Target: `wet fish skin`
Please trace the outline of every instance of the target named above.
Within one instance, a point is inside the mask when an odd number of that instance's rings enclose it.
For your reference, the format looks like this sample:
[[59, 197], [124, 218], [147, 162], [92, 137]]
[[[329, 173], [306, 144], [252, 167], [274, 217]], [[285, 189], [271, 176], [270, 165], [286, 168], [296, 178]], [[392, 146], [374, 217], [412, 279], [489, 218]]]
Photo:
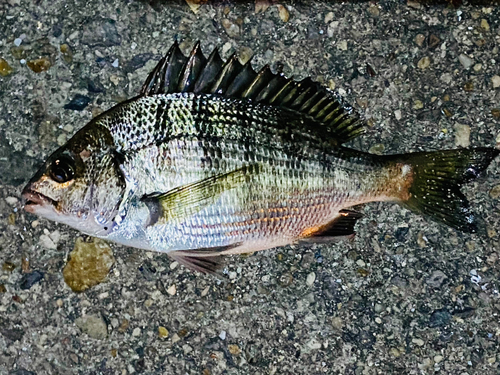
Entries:
[[[360, 133], [357, 117], [335, 97], [305, 82], [296, 83], [278, 76], [269, 76], [265, 69], [258, 74], [240, 66], [225, 69], [217, 58], [208, 59], [208, 68], [203, 70], [204, 59], [194, 47], [191, 62], [184, 61], [175, 50], [163, 59], [147, 80], [140, 95], [116, 106], [94, 119], [49, 158], [23, 190], [27, 211], [67, 224], [88, 234], [138, 248], [166, 252], [195, 269], [211, 272], [218, 262], [212, 260], [222, 255], [261, 250], [284, 245], [306, 238], [353, 233], [353, 226], [359, 215], [345, 210], [357, 204], [375, 201], [394, 201], [465, 231], [476, 231], [475, 218], [459, 189], [460, 185], [478, 176], [498, 154], [498, 150], [485, 148], [383, 156], [373, 155], [343, 147], [342, 143]], [[205, 77], [202, 87], [221, 87], [241, 93], [234, 97], [220, 93], [195, 92], [197, 77]], [[169, 71], [186, 78], [164, 77]], [[244, 97], [250, 94], [259, 99], [249, 100]], [[246, 90], [241, 82], [251, 82]]]

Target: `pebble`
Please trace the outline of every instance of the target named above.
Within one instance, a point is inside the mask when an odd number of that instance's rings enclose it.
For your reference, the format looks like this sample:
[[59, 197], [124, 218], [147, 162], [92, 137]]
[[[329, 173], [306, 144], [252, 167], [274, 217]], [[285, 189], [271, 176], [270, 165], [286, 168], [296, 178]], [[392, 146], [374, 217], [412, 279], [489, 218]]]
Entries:
[[95, 315], [85, 315], [75, 320], [76, 326], [84, 333], [85, 333], [92, 338], [99, 340], [102, 340], [106, 338], [108, 333], [107, 330], [107, 326], [105, 322], [101, 316]]
[[482, 29], [484, 29], [486, 31], [490, 31], [490, 27], [488, 21], [485, 19], [481, 19], [481, 23], [480, 24]]
[[337, 46], [338, 49], [344, 51], [346, 51], [348, 49], [348, 45], [346, 40], [342, 40]]
[[82, 238], [77, 238], [73, 251], [70, 254], [70, 259], [64, 268], [63, 272], [63, 276], [66, 283], [74, 292], [81, 292], [104, 281], [115, 261], [110, 247], [105, 241], [95, 238], [90, 242], [83, 241]]
[[372, 5], [368, 8], [368, 12], [373, 16], [378, 17], [380, 15], [380, 11], [377, 5]]
[[401, 120], [402, 116], [402, 114], [401, 110], [395, 110], [394, 113], [396, 120]]
[[491, 79], [491, 81], [494, 89], [495, 88], [499, 88], [500, 86], [500, 76], [498, 75], [494, 75]]
[[379, 143], [380, 144], [376, 144], [370, 147], [369, 152], [370, 153], [378, 155], [380, 155], [384, 152], [385, 148], [385, 146], [384, 145]]
[[78, 94], [76, 94], [74, 98], [68, 103], [64, 105], [64, 109], [74, 110], [79, 111], [81, 111], [86, 108], [89, 103], [92, 102], [90, 98], [84, 95]]
[[161, 326], [159, 326], [158, 329], [158, 336], [161, 338], [167, 338], [169, 334], [169, 332], [165, 327]]
[[316, 277], [315, 273], [313, 272], [312, 272], [308, 274], [306, 279], [306, 283], [308, 286], [312, 286], [314, 284]]
[[177, 285], [173, 284], [167, 289], [167, 293], [172, 296], [176, 294], [176, 286]]
[[5, 59], [1, 58], [0, 59], [0, 75], [4, 77], [7, 76], [12, 73], [13, 69], [12, 68]]
[[52, 65], [52, 64], [49, 59], [45, 57], [41, 57], [41, 58], [33, 60], [27, 61], [27, 65], [32, 71], [36, 73], [40, 73], [48, 70]]
[[412, 338], [412, 343], [413, 343], [419, 346], [423, 346], [425, 344], [424, 340], [418, 338], [414, 338], [413, 340]]
[[332, 20], [333, 22], [334, 17], [334, 13], [332, 12], [328, 12], [330, 13], [327, 13], [324, 19], [324, 23], [327, 24], [331, 22]]
[[235, 22], [234, 24], [231, 20], [224, 18], [226, 19], [222, 19], [221, 23], [225, 30], [228, 36], [232, 38], [238, 37], [240, 33], [240, 28]]
[[440, 327], [447, 325], [451, 320], [452, 316], [451, 315], [447, 310], [441, 309], [442, 310], [437, 310], [432, 313], [429, 319], [429, 327], [433, 328]]
[[278, 9], [278, 13], [281, 20], [286, 23], [289, 19], [289, 13], [286, 7], [280, 4], [278, 4], [277, 7]]
[[435, 288], [439, 288], [448, 277], [441, 271], [439, 270], [435, 270], [425, 282], [428, 285]]
[[115, 21], [111, 19], [96, 19], [96, 20], [87, 24], [86, 25], [81, 38], [81, 43], [93, 47], [108, 47], [120, 45], [122, 39], [117, 30]]
[[45, 247], [44, 248], [53, 250], [57, 249], [57, 244], [51, 239], [49, 235], [45, 234], [42, 234], [40, 237], [39, 241], [41, 246]]
[[9, 205], [14, 206], [18, 203], [18, 199], [15, 197], [10, 196], [6, 198], [5, 199], [5, 200]]
[[496, 185], [491, 189], [489, 193], [490, 197], [494, 199], [498, 199], [500, 196], [500, 185]]
[[458, 58], [459, 61], [465, 69], [468, 69], [473, 65], [474, 61], [469, 57], [464, 54], [460, 54]]
[[479, 64], [475, 64], [473, 67], [473, 69], [475, 72], [479, 72], [482, 68], [482, 64], [478, 63]]
[[225, 340], [226, 338], [226, 331], [221, 331], [219, 335], [219, 337], [221, 340]]
[[439, 363], [443, 360], [443, 356], [439, 355], [435, 355], [433, 359], [435, 363]]
[[415, 38], [415, 42], [419, 47], [423, 47], [422, 46], [425, 40], [425, 36], [422, 34], [418, 34]]
[[424, 106], [423, 102], [421, 100], [415, 99], [413, 105], [413, 109], [419, 110], [417, 109], [422, 109]]
[[470, 126], [463, 124], [455, 124], [454, 129], [455, 127], [455, 145], [458, 147], [469, 147], [470, 145], [470, 132], [471, 134]]
[[22, 290], [26, 290], [30, 289], [33, 285], [41, 281], [44, 277], [44, 273], [40, 271], [36, 270], [34, 271], [23, 275], [20, 281], [20, 287]]
[[137, 337], [141, 335], [141, 329], [138, 327], [134, 328], [134, 329], [132, 333], [132, 336]]
[[204, 1], [200, 0], [185, 0], [192, 12], [196, 14], [199, 10], [201, 6]]
[[429, 67], [431, 62], [431, 59], [427, 56], [420, 59], [417, 64], [418, 68], [422, 69], [423, 70]]
[[229, 344], [228, 347], [229, 352], [233, 355], [237, 355], [241, 354], [241, 350], [238, 345], [233, 344]]
[[72, 62], [73, 58], [73, 53], [71, 47], [67, 44], [62, 44], [60, 47], [60, 51], [62, 55], [64, 61], [69, 64]]
[[111, 65], [115, 68], [118, 68], [119, 66], [119, 59], [115, 59]]
[[20, 38], [16, 38], [14, 41], [14, 45], [17, 47], [19, 47], [22, 43], [22, 39]]

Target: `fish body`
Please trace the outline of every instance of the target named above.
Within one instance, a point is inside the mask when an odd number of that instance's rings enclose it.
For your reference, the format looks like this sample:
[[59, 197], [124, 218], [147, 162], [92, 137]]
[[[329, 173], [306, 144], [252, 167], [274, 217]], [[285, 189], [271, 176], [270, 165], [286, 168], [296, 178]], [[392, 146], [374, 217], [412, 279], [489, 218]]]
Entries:
[[476, 223], [465, 198], [459, 191], [459, 185], [478, 176], [498, 153], [495, 149], [481, 148], [398, 155], [377, 156], [347, 148], [341, 145], [362, 132], [363, 122], [340, 98], [309, 81], [295, 82], [265, 68], [256, 74], [249, 64], [242, 66], [234, 57], [223, 63], [215, 49], [207, 60], [196, 45], [189, 57], [182, 55], [175, 44], [150, 75], [139, 96], [118, 105], [94, 119], [49, 158], [23, 191], [27, 211], [70, 225], [88, 234], [133, 247], [165, 252], [192, 268], [205, 272], [214, 270], [221, 255], [262, 250], [303, 240], [316, 240], [351, 234], [359, 214], [347, 209], [355, 205], [375, 201], [393, 201], [464, 231], [475, 231]]

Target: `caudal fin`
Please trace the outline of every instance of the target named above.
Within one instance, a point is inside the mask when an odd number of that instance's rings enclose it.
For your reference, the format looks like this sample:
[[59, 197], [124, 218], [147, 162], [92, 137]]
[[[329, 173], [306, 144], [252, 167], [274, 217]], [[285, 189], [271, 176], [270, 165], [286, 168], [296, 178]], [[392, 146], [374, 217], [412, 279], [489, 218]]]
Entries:
[[463, 149], [417, 153], [402, 155], [400, 160], [412, 166], [413, 183], [409, 189], [409, 199], [401, 203], [413, 211], [427, 215], [434, 219], [464, 232], [469, 232], [473, 233], [477, 231], [477, 219], [470, 209], [467, 199], [460, 191], [461, 185], [477, 178], [488, 166], [493, 159], [499, 154], [500, 150], [489, 148], [476, 148], [474, 149]]

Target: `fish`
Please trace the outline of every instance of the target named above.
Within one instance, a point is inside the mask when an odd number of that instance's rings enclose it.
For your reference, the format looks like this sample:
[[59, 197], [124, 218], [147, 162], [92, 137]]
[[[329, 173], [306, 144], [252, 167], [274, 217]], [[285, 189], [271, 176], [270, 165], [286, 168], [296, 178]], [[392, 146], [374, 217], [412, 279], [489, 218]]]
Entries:
[[187, 56], [175, 42], [148, 76], [138, 95], [115, 106], [94, 118], [48, 158], [22, 191], [25, 211], [72, 227], [86, 234], [131, 247], [165, 253], [190, 269], [205, 273], [217, 272], [227, 255], [253, 252], [303, 242], [325, 242], [354, 235], [356, 223], [362, 215], [353, 206], [371, 202], [393, 202], [463, 232], [475, 233], [478, 229], [478, 221], [460, 187], [479, 177], [499, 153], [499, 149], [484, 147], [385, 155], [375, 155], [343, 145], [366, 132], [366, 122], [340, 95], [307, 78], [299, 81], [285, 76], [281, 71], [273, 72], [268, 64], [256, 72], [249, 61], [242, 65], [236, 54], [223, 61], [216, 47], [206, 58], [198, 41]]

